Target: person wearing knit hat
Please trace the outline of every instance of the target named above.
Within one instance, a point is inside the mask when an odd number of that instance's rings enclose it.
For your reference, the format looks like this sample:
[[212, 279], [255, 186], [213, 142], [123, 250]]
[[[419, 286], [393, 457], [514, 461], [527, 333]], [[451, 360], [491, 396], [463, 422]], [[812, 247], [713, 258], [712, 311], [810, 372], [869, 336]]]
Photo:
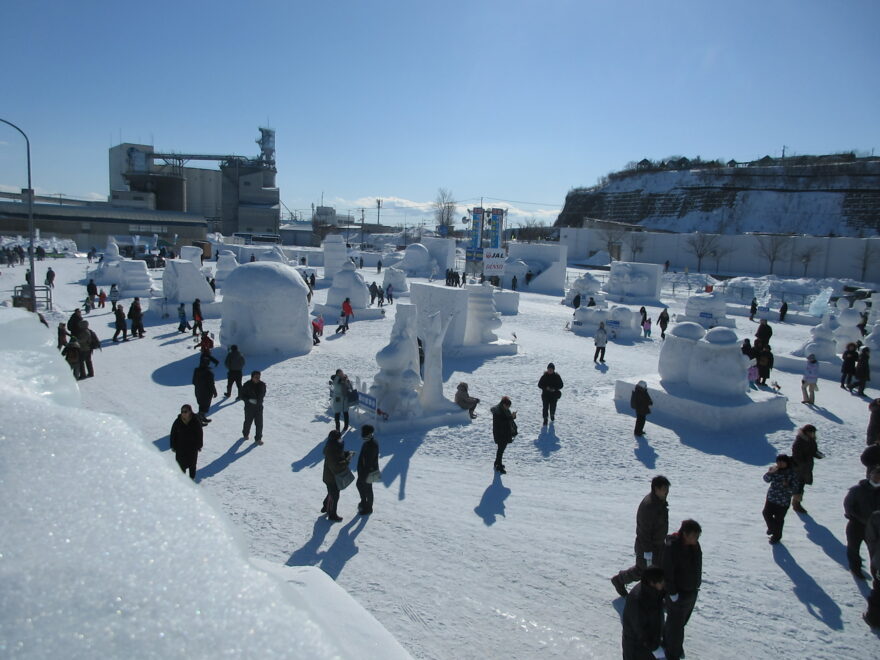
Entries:
[[557, 402], [561, 395], [561, 390], [563, 387], [563, 381], [559, 374], [555, 372], [555, 366], [552, 362], [547, 365], [547, 369], [538, 381], [538, 386], [541, 390], [543, 423], [544, 427], [548, 425], [548, 415], [551, 422], [555, 419], [555, 415]]

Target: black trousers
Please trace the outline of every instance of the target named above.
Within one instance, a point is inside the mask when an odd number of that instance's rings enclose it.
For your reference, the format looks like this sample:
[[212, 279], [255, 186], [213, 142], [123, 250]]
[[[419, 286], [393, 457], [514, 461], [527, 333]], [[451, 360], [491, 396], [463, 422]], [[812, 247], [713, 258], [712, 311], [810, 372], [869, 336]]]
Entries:
[[594, 363], [598, 359], [604, 361], [605, 355], [605, 346], [597, 346], [594, 353]]
[[[344, 423], [344, 427], [347, 429], [349, 426], [349, 413], [347, 410], [342, 413]], [[334, 413], [335, 428], [338, 432], [340, 429], [339, 425], [340, 419], [340, 413]]]
[[255, 425], [255, 440], [261, 440], [262, 436], [263, 420], [263, 409], [262, 405], [256, 405], [245, 402], [245, 415], [242, 436], [249, 436], [252, 423]]
[[688, 622], [697, 600], [698, 592], [693, 592], [679, 592], [677, 601], [673, 602], [667, 597], [666, 602], [666, 619], [664, 627], [664, 646], [667, 660], [680, 660], [683, 649], [684, 629]]
[[181, 453], [175, 453], [175, 458], [181, 469], [184, 473], [188, 472], [191, 479], [195, 480], [197, 465], [197, 453]]
[[126, 341], [128, 332], [127, 327], [124, 323], [121, 327], [117, 325], [115, 332], [112, 338], [113, 341], [116, 341], [120, 332], [122, 333], [124, 341], [125, 339]]
[[555, 416], [556, 409], [558, 398], [555, 394], [549, 395], [544, 394], [542, 397], [542, 415], [545, 422], [548, 418], [548, 411], [550, 418], [554, 418]]
[[861, 545], [864, 539], [865, 527], [860, 521], [853, 519], [848, 519], [845, 531], [847, 546], [847, 557], [850, 570], [860, 569], [862, 562], [860, 555], [860, 551]]
[[92, 362], [92, 351], [86, 351], [80, 350], [80, 377], [82, 378], [95, 376]]
[[790, 505], [780, 505], [766, 500], [764, 509], [762, 513], [768, 528], [772, 537], [781, 538], [786, 514]]
[[206, 397], [198, 398], [197, 396], [198, 412], [198, 416], [206, 416], [210, 408], [212, 399], [214, 397]]
[[644, 428], [646, 421], [646, 415], [636, 413], [636, 422], [634, 430], [634, 434], [641, 434], [644, 432]]
[[192, 333], [194, 337], [197, 333], [203, 333], [204, 331], [202, 325], [202, 320], [194, 320], [192, 326]]
[[356, 482], [356, 486], [360, 495], [360, 509], [361, 513], [372, 513], [374, 496], [373, 495], [373, 484], [366, 482], [366, 476], [365, 474], [362, 480], [360, 473]]
[[240, 396], [240, 393], [242, 385], [242, 371], [230, 370], [227, 374], [227, 380], [226, 395], [228, 396], [231, 392], [232, 385], [235, 384], [237, 391], [237, 396]]
[[509, 443], [507, 442], [498, 442], [497, 445], [495, 464], [496, 467], [502, 465], [504, 451]]

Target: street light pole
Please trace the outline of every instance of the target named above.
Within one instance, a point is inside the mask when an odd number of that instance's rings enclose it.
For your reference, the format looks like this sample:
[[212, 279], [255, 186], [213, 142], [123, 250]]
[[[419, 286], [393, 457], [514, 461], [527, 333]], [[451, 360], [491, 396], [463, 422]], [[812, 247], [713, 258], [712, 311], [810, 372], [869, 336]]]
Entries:
[[34, 242], [35, 234], [33, 214], [33, 193], [31, 175], [31, 163], [29, 139], [23, 130], [11, 122], [1, 118], [0, 121], [10, 126], [19, 132], [24, 138], [26, 142], [27, 164], [27, 186], [28, 208], [29, 253], [30, 277], [30, 283], [29, 281], [31, 300], [33, 305], [33, 311], [36, 311], [36, 304], [35, 285], [36, 277], [34, 261]]

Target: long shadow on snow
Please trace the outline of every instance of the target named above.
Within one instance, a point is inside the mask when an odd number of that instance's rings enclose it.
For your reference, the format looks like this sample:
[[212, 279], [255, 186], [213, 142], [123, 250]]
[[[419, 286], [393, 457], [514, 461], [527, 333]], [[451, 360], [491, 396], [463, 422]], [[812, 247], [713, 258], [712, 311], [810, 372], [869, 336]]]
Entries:
[[784, 545], [776, 544], [773, 548], [773, 555], [776, 562], [785, 572], [794, 584], [794, 592], [810, 614], [832, 629], [841, 631], [843, 627], [840, 608], [806, 571], [801, 568]]
[[317, 566], [335, 580], [340, 574], [346, 563], [360, 551], [354, 540], [366, 525], [369, 516], [357, 516], [340, 528], [339, 533], [330, 547], [323, 551], [319, 549], [333, 524], [326, 517], [320, 516], [314, 523], [312, 537], [300, 548], [294, 551], [286, 563], [289, 566]]
[[389, 460], [382, 469], [382, 482], [387, 488], [393, 482], [396, 477], [400, 478], [398, 494], [398, 499], [403, 500], [406, 496], [406, 483], [410, 461], [424, 440], [425, 432], [418, 434], [400, 436], [380, 437], [380, 456], [391, 456]]
[[[152, 374], [153, 382], [159, 385], [173, 387], [191, 385], [193, 370], [198, 366], [201, 354], [197, 351], [192, 355], [163, 365], [154, 370]], [[262, 371], [273, 365], [299, 356], [288, 355], [275, 357], [270, 355], [248, 356], [246, 368], [247, 380], [252, 371]], [[225, 380], [225, 369], [219, 369], [224, 374], [222, 378]], [[215, 378], [219, 380], [219, 376], [215, 370]]]
[[553, 452], [557, 451], [562, 447], [556, 434], [553, 425], [543, 427], [539, 433], [538, 437], [534, 441], [534, 445], [540, 452], [544, 458], [548, 458]]
[[234, 462], [243, 457], [259, 445], [255, 443], [251, 442], [243, 451], [239, 451], [243, 443], [246, 442], [244, 438], [240, 438], [230, 446], [226, 452], [207, 465], [197, 470], [197, 482], [213, 477]]
[[[711, 430], [657, 412], [648, 416], [648, 433], [651, 423], [671, 430], [678, 435], [681, 443], [710, 455], [723, 455], [750, 465], [763, 466], [773, 462], [778, 452], [767, 440], [767, 434], [784, 429], [793, 429], [794, 425], [788, 417], [771, 423], [749, 425], [728, 431], [724, 430], [719, 431]], [[624, 401], [614, 401], [618, 413], [634, 417], [632, 409]]]
[[839, 417], [830, 411], [826, 408], [813, 405], [811, 408], [814, 412], [823, 417], [834, 423], [839, 424], [843, 424], [843, 420]]
[[807, 537], [811, 541], [819, 546], [829, 558], [841, 565], [844, 569], [849, 570], [849, 564], [846, 555], [846, 546], [834, 534], [831, 530], [817, 522], [810, 515], [799, 516], [795, 515], [803, 521]]
[[656, 468], [656, 460], [658, 455], [654, 448], [650, 446], [647, 439], [643, 436], [636, 436], [637, 446], [634, 450], [634, 454], [637, 460], [644, 464], [647, 469], [652, 470]]
[[508, 488], [504, 486], [501, 480], [501, 473], [495, 471], [492, 482], [484, 492], [478, 505], [474, 508], [474, 512], [481, 518], [486, 526], [490, 526], [496, 522], [498, 516], [506, 517], [505, 510], [505, 501], [512, 491]]
[[309, 453], [300, 459], [291, 463], [291, 468], [293, 472], [297, 472], [303, 469], [314, 467], [323, 461], [323, 449], [326, 443], [326, 437], [319, 440]]

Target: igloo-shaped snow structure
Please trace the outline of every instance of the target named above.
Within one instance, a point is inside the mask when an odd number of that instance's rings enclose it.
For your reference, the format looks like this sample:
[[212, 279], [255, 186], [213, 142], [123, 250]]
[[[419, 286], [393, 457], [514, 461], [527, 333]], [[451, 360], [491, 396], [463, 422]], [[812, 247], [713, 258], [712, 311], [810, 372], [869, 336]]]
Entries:
[[500, 316], [495, 309], [492, 288], [487, 282], [483, 284], [470, 284], [465, 287], [468, 293], [468, 316], [464, 339], [464, 345], [472, 345], [489, 344], [499, 339], [493, 332], [502, 325]]
[[564, 303], [568, 306], [573, 306], [573, 300], [576, 295], [581, 295], [580, 305], [585, 307], [591, 296], [598, 307], [606, 307], [605, 296], [600, 293], [601, 287], [601, 283], [595, 276], [590, 273], [584, 273], [583, 275], [574, 280], [565, 295]]
[[611, 264], [609, 279], [606, 283], [604, 289], [608, 298], [620, 301], [642, 302], [659, 301], [661, 286], [662, 266], [658, 264], [616, 261]]
[[388, 284], [392, 284], [392, 292], [395, 297], [408, 292], [408, 286], [406, 274], [401, 268], [395, 267], [389, 267], [383, 270], [383, 289], [387, 289]]
[[332, 280], [336, 273], [341, 269], [343, 264], [348, 261], [347, 247], [342, 236], [338, 234], [329, 234], [324, 239], [322, 246], [324, 254], [323, 253], [324, 280]]
[[603, 308], [598, 306], [586, 307], [583, 303], [574, 313], [574, 319], [571, 325], [572, 331], [577, 334], [590, 337], [594, 336], [600, 322], [604, 322], [608, 337], [610, 341], [618, 340], [627, 341], [637, 339], [641, 334], [640, 315], [625, 307], [615, 305], [608, 308]]
[[215, 281], [218, 287], [222, 287], [223, 283], [231, 272], [240, 265], [234, 254], [231, 250], [222, 250], [219, 254], [216, 264], [215, 275]]
[[722, 327], [735, 328], [736, 324], [734, 319], [727, 316], [727, 307], [724, 297], [718, 292], [694, 294], [687, 299], [685, 306], [685, 314], [676, 316], [679, 322], [695, 322], [706, 328]]
[[203, 303], [214, 302], [215, 294], [200, 270], [193, 262], [180, 259], [166, 260], [163, 276], [163, 297], [167, 303], [176, 303], [183, 302], [188, 304], [198, 299]]
[[428, 248], [419, 243], [407, 245], [403, 258], [395, 267], [405, 272], [408, 277], [429, 277], [433, 270], [438, 270], [436, 263], [432, 258]]
[[286, 265], [270, 262], [252, 262], [240, 266], [230, 273], [224, 284], [220, 341], [225, 347], [236, 343], [244, 354], [281, 353], [287, 355], [300, 355], [310, 352], [312, 344], [307, 294], [309, 289], [296, 270]]

